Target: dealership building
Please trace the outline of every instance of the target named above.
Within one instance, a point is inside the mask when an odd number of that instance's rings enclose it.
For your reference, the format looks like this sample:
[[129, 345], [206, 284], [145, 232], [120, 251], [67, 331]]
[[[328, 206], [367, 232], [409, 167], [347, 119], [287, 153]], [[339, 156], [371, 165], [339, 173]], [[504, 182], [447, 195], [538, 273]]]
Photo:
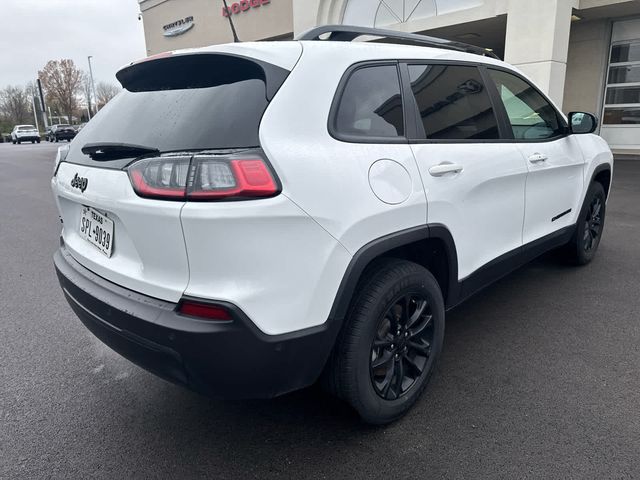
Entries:
[[148, 55], [164, 51], [231, 42], [233, 38], [229, 23], [230, 16], [242, 41], [289, 39], [315, 26], [326, 24], [342, 24], [385, 28], [446, 38], [492, 49], [499, 57], [519, 68], [535, 81], [565, 111], [587, 111], [595, 113], [601, 120], [600, 133], [617, 153], [640, 154], [640, 0], [294, 0], [228, 0], [226, 9], [222, 0], [139, 0]]

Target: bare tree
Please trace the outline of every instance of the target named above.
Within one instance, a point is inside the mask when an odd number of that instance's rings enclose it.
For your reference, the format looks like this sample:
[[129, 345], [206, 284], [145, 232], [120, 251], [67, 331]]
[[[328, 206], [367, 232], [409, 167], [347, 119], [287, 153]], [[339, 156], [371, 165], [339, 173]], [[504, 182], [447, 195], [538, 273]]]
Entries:
[[97, 109], [101, 108], [105, 105], [114, 97], [120, 92], [120, 88], [113, 84], [105, 82], [99, 82], [96, 87], [96, 99]]
[[73, 114], [78, 106], [78, 94], [82, 91], [82, 87], [85, 74], [77, 68], [72, 60], [68, 59], [58, 60], [50, 60], [40, 72], [38, 73], [49, 100], [58, 105], [64, 114], [71, 120]]
[[11, 124], [19, 124], [27, 122], [30, 116], [30, 103], [29, 98], [24, 88], [17, 86], [8, 86], [0, 91], [0, 112]]

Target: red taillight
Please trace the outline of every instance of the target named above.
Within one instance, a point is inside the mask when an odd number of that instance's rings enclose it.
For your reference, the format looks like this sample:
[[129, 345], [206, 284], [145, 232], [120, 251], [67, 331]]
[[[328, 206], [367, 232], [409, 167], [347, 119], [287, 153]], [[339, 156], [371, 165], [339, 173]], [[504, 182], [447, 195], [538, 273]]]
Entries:
[[216, 305], [212, 305], [188, 301], [185, 301], [180, 304], [178, 311], [180, 314], [209, 320], [220, 321], [231, 321], [232, 317], [229, 311], [223, 307]]
[[150, 198], [173, 200], [201, 200], [244, 199], [275, 196], [280, 190], [274, 176], [265, 160], [259, 156], [239, 156], [197, 155], [192, 157], [182, 156], [167, 156], [143, 159], [130, 165], [127, 169], [134, 189], [139, 196]]
[[[215, 199], [235, 197], [262, 197], [274, 195], [279, 190], [268, 168], [262, 159], [238, 159], [232, 160], [228, 163], [221, 163], [215, 160], [201, 160], [201, 157], [196, 157], [198, 164], [195, 170], [196, 177], [192, 186], [188, 189], [187, 198], [192, 199]], [[213, 171], [213, 176], [208, 172]]]

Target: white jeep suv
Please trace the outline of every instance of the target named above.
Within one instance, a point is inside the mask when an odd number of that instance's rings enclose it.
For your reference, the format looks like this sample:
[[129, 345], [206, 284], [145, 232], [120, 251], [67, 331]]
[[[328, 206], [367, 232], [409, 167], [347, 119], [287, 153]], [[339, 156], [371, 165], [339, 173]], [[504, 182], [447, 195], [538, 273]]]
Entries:
[[[320, 379], [328, 389], [351, 404], [368, 423], [385, 423], [400, 417], [416, 401], [432, 374], [443, 344], [445, 312], [485, 286], [550, 249], [562, 247], [568, 259], [582, 265], [592, 260], [601, 239], [612, 172], [612, 155], [606, 143], [595, 134], [596, 118], [586, 113], [563, 114], [522, 73], [476, 47], [427, 37], [354, 27], [330, 26], [311, 30], [296, 41], [231, 44], [162, 54], [127, 66], [116, 75], [124, 88], [58, 155], [52, 186], [64, 227], [54, 262], [65, 297], [87, 328], [118, 353], [159, 376], [205, 394], [229, 398], [269, 398], [308, 386]], [[408, 44], [350, 42], [365, 33]]]

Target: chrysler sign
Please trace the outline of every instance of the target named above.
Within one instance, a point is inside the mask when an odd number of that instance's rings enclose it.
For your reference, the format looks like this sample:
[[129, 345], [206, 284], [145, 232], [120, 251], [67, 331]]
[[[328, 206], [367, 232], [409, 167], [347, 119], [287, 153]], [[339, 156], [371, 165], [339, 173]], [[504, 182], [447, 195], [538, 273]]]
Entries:
[[189, 30], [194, 26], [194, 20], [192, 15], [187, 17], [176, 21], [170, 24], [163, 26], [163, 35], [166, 37], [170, 37], [177, 36], [183, 34]]
[[270, 0], [239, 0], [241, 1], [232, 4], [228, 7], [222, 7], [222, 15], [226, 17], [233, 15], [242, 13], [259, 7], [270, 3]]

